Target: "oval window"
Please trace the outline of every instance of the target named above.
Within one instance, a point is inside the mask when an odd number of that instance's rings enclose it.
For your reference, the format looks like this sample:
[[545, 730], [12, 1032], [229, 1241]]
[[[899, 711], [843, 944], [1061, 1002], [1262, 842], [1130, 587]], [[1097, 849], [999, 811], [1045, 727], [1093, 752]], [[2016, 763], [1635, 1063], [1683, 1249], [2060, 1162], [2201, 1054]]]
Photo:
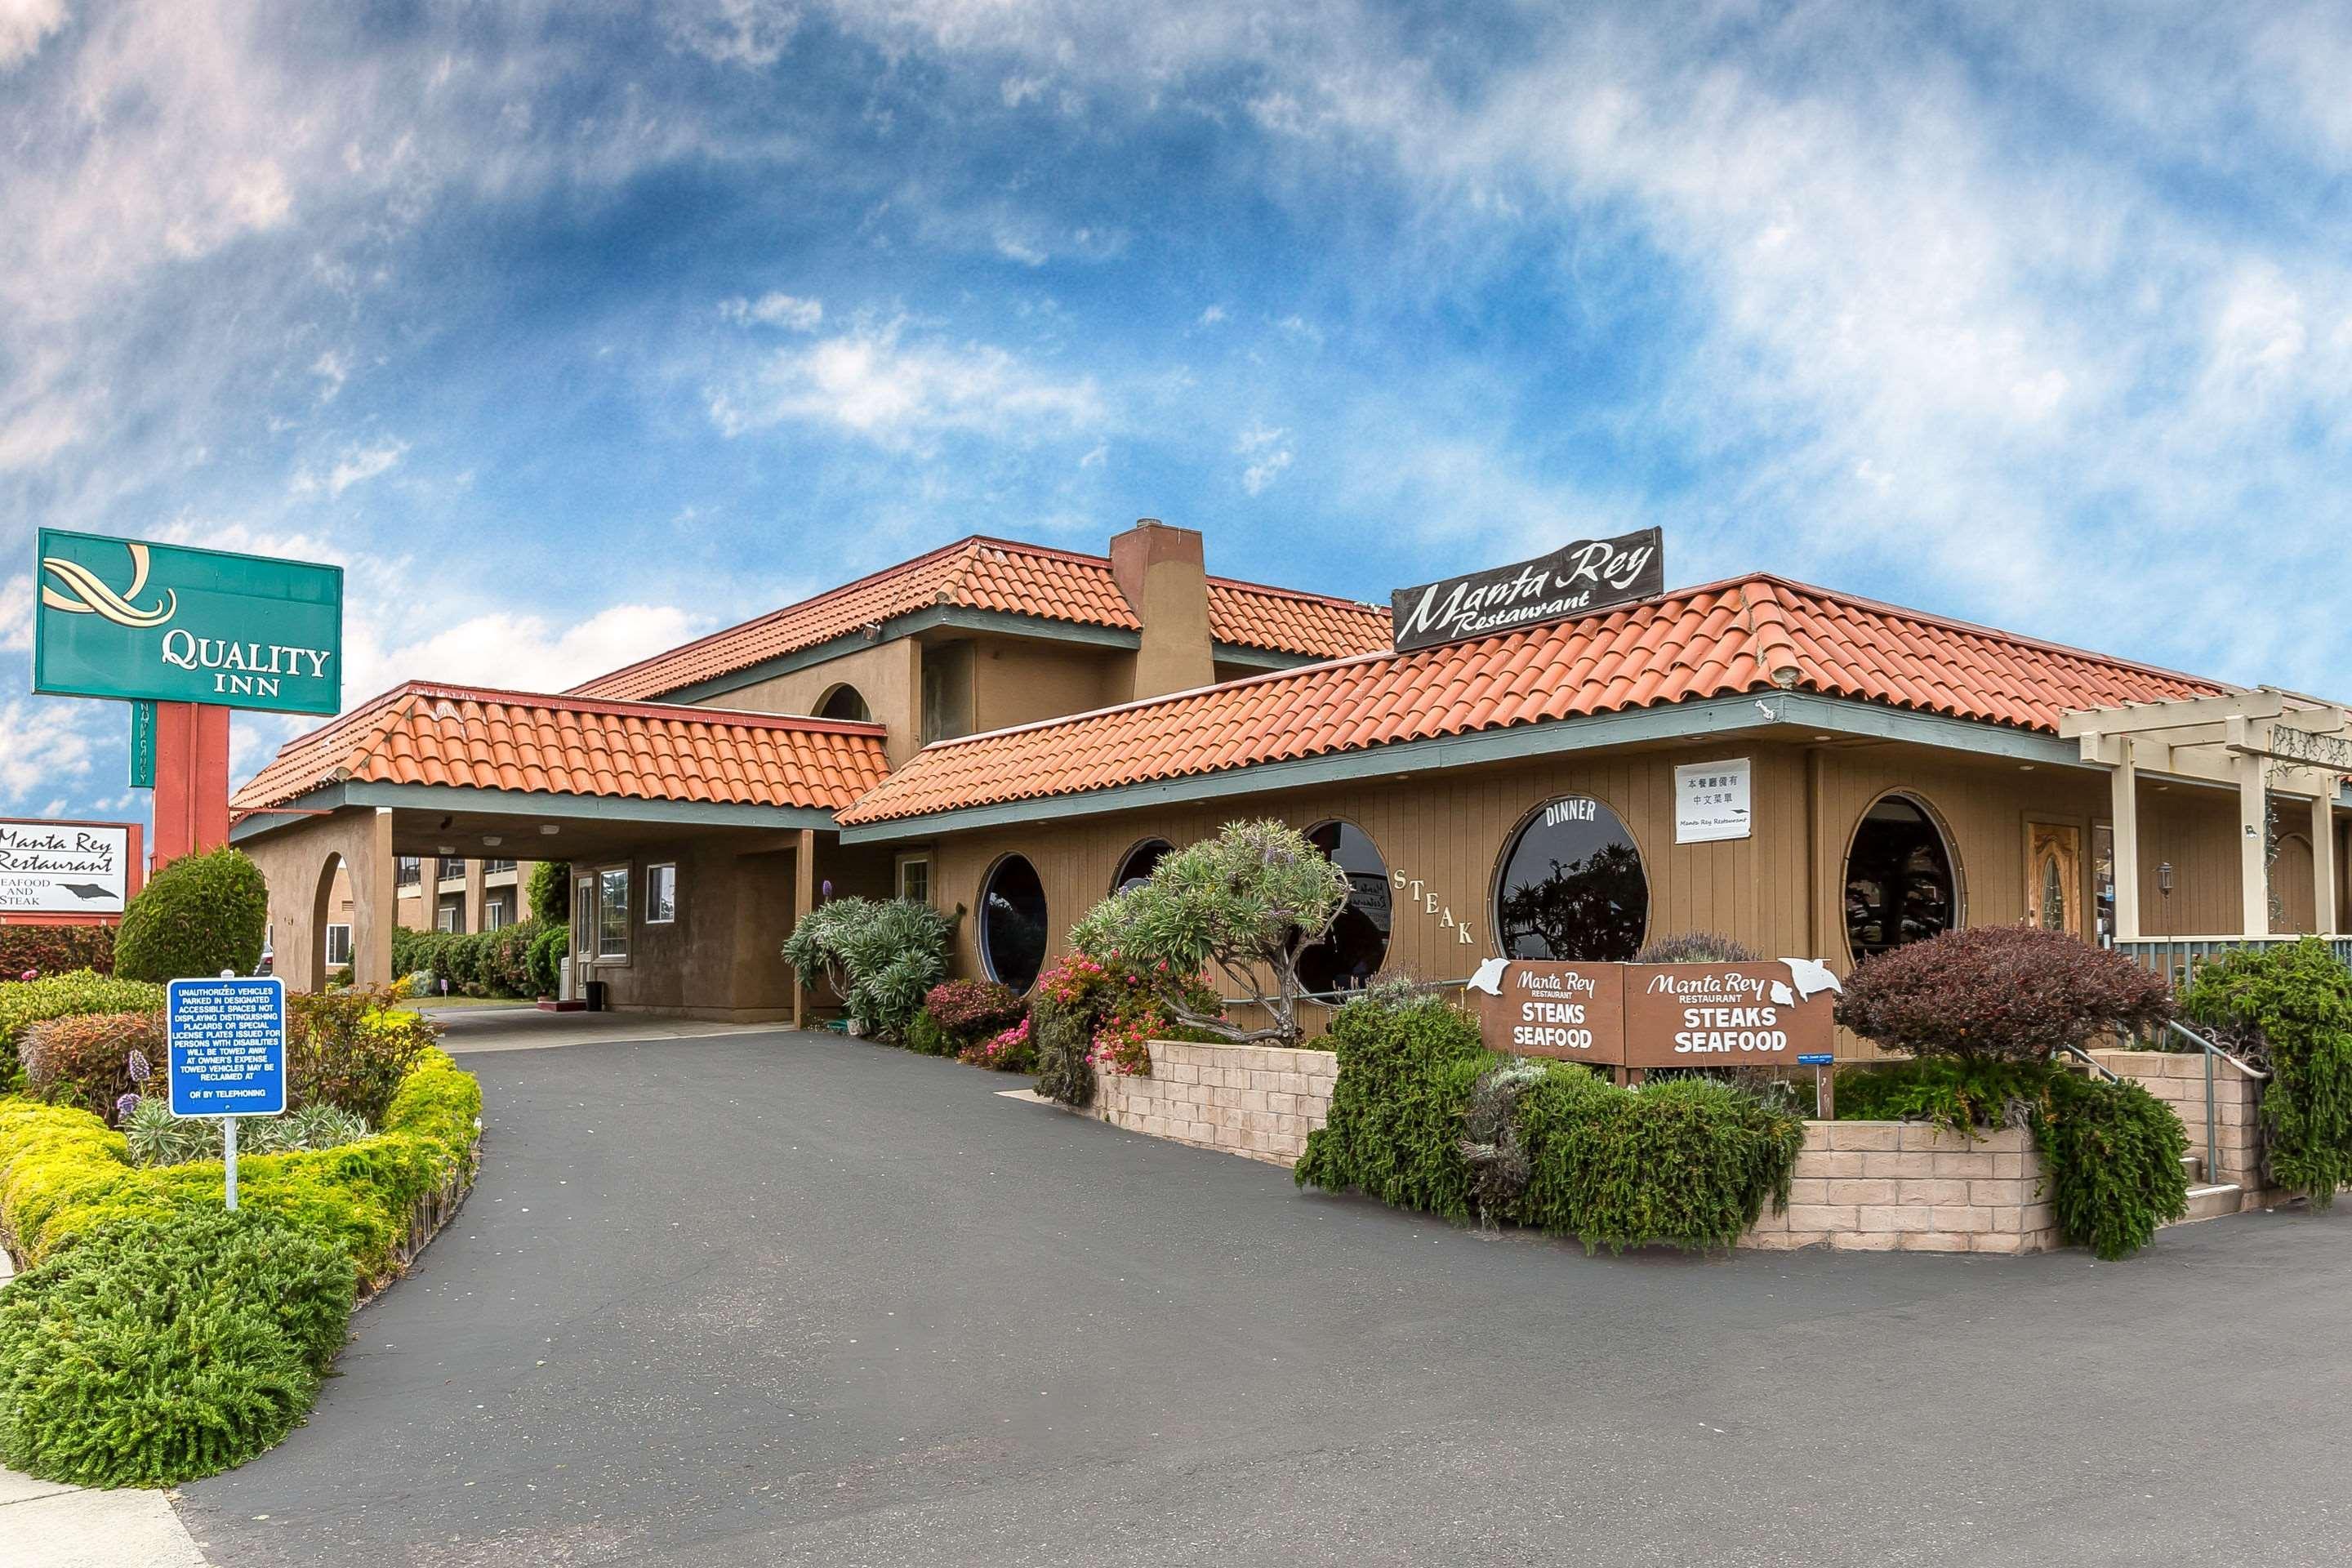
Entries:
[[1495, 890], [1495, 927], [1506, 958], [1595, 962], [1629, 962], [1640, 949], [1646, 930], [1649, 892], [1640, 848], [1614, 810], [1590, 796], [1570, 795], [1550, 801], [1528, 816], [1507, 849]]
[[1378, 973], [1385, 959], [1391, 931], [1391, 889], [1386, 865], [1369, 836], [1350, 823], [1331, 820], [1308, 830], [1306, 837], [1343, 870], [1349, 887], [1349, 899], [1326, 938], [1298, 952], [1296, 963], [1301, 983], [1308, 992], [1326, 993], [1360, 989]]
[[981, 955], [987, 975], [1018, 992], [1026, 992], [1041, 971], [1047, 944], [1047, 906], [1041, 880], [1030, 861], [1017, 854], [1001, 859], [988, 875], [982, 896]]
[[1160, 862], [1173, 851], [1173, 846], [1164, 839], [1150, 838], [1139, 843], [1130, 849], [1120, 864], [1112, 884], [1113, 892], [1124, 891], [1148, 879]]
[[[1934, 819], [1919, 802], [1902, 795], [1889, 795], [1874, 803], [1856, 829], [1846, 861], [1845, 897], [1849, 947], [1855, 961], [1948, 931], [1958, 923], [1958, 880], [1950, 848]], [[2045, 892], [2045, 921], [2053, 904], [2063, 913], [2063, 886]]]

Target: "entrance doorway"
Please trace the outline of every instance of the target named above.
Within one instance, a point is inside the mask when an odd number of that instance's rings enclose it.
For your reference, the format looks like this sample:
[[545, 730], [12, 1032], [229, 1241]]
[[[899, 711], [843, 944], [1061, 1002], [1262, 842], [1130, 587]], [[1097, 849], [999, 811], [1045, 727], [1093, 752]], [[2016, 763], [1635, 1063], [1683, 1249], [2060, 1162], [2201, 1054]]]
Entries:
[[2082, 831], [2078, 826], [2030, 822], [2027, 826], [2028, 852], [2026, 872], [2027, 911], [2030, 923], [2043, 930], [2064, 931], [2079, 938], [2084, 935]]

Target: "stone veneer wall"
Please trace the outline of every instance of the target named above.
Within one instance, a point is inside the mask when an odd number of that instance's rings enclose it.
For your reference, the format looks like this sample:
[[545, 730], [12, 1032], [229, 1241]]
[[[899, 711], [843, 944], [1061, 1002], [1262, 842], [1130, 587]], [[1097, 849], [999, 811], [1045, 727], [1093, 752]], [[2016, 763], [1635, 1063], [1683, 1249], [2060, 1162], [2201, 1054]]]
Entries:
[[1097, 1092], [1092, 1114], [1118, 1127], [1286, 1165], [1295, 1163], [1304, 1152], [1307, 1132], [1324, 1124], [1339, 1068], [1330, 1051], [1258, 1047], [1151, 1041], [1152, 1075], [1133, 1077], [1097, 1071]]
[[1777, 1250], [1823, 1245], [1842, 1249], [2013, 1253], [2054, 1249], [2063, 1245], [2053, 1207], [2042, 1189], [2043, 1165], [2029, 1129], [1986, 1130], [1975, 1140], [1930, 1125], [1884, 1121], [1810, 1121], [1793, 1175], [1790, 1205], [1782, 1215], [1769, 1211], [1741, 1241], [1743, 1246]]
[[2111, 1049], [2090, 1053], [2117, 1076], [2134, 1082], [2168, 1104], [2186, 1130], [2191, 1152], [2205, 1161], [2206, 1182], [2239, 1184], [2242, 1209], [2259, 1207], [2285, 1194], [2265, 1194], [2261, 1174], [2257, 1109], [2262, 1084], [2223, 1062], [2214, 1063], [2213, 1090], [2218, 1160], [2208, 1158], [2205, 1106], [2205, 1071], [2203, 1055]]

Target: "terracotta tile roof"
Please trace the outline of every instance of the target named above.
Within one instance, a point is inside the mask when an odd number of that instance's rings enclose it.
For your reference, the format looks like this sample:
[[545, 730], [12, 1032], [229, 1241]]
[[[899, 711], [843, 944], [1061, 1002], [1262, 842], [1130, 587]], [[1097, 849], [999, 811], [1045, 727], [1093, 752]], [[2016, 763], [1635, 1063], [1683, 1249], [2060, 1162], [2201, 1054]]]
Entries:
[[931, 746], [839, 817], [844, 824], [874, 823], [1013, 800], [1060, 795], [1328, 753], [1758, 690], [1799, 689], [2053, 733], [2063, 710], [2218, 693], [2216, 683], [1759, 574], [1685, 590], [1592, 617], [1407, 653], [1361, 656]]
[[232, 810], [241, 814], [283, 804], [328, 783], [349, 782], [440, 784], [571, 795], [838, 809], [886, 776], [882, 726], [710, 709], [622, 702], [411, 682], [284, 746], [275, 759], [232, 797]]
[[[573, 688], [581, 695], [627, 700], [659, 697], [847, 634], [869, 624], [938, 605], [1000, 612], [1134, 632], [1140, 624], [1114, 580], [1108, 558], [974, 536]], [[1213, 577], [1207, 582], [1212, 637], [1237, 646], [1324, 658], [1381, 648], [1389, 642], [1389, 613], [1385, 608]]]

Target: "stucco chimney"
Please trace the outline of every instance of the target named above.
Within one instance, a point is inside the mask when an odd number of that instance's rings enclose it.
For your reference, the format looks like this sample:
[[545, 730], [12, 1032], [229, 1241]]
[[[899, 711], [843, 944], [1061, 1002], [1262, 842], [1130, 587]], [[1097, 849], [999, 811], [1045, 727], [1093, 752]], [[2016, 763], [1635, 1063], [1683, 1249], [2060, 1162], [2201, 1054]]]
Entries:
[[1109, 555], [1114, 580], [1143, 626], [1136, 662], [1133, 698], [1139, 699], [1210, 684], [1215, 679], [1209, 626], [1202, 536], [1196, 531], [1171, 527], [1148, 517], [1110, 541]]

